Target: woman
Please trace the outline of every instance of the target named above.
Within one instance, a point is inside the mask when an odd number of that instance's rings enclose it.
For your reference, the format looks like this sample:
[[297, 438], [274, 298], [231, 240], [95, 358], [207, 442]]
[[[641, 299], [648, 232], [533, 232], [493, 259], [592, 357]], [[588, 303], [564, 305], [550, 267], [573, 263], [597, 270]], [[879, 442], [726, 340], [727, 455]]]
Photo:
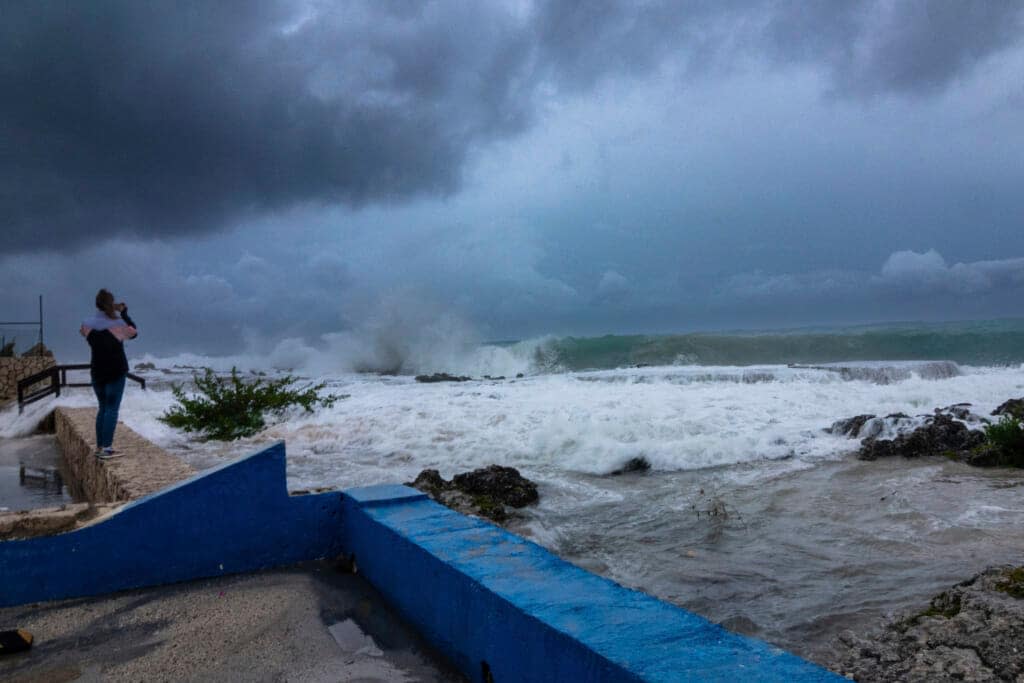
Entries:
[[97, 314], [83, 322], [80, 331], [91, 347], [91, 359], [90, 366], [92, 386], [99, 403], [96, 419], [96, 435], [97, 449], [95, 455], [101, 459], [108, 459], [119, 455], [112, 447], [121, 399], [123, 394], [128, 367], [123, 342], [137, 336], [137, 328], [129, 316], [125, 302], [116, 303], [113, 294], [102, 288], [96, 295]]

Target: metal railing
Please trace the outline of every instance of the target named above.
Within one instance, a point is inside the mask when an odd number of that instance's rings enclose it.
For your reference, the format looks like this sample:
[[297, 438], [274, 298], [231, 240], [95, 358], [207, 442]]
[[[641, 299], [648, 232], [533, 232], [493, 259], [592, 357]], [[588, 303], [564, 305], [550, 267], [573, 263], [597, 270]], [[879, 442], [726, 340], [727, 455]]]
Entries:
[[[38, 328], [38, 343], [41, 347], [44, 341], [43, 332], [43, 297], [39, 294], [38, 305], [39, 317], [37, 321], [0, 321], [0, 328], [11, 326], [33, 326]], [[6, 345], [6, 337], [3, 337], [0, 346]]]
[[[23, 410], [25, 405], [42, 399], [50, 395], [60, 396], [62, 387], [90, 387], [92, 382], [69, 382], [67, 376], [68, 371], [89, 370], [91, 364], [73, 364], [71, 365], [57, 365], [19, 380], [17, 384], [17, 397], [20, 414]], [[127, 378], [139, 384], [144, 391], [146, 387], [146, 379], [132, 373], [127, 373]], [[29, 390], [30, 388], [48, 380], [50, 381], [45, 386]]]

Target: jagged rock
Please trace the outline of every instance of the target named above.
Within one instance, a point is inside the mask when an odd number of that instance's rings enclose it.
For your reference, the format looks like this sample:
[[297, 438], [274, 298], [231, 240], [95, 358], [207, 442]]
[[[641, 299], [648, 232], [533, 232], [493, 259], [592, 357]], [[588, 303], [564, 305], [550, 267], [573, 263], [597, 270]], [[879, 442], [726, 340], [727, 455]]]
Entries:
[[150, 362], [143, 362], [135, 365], [134, 368], [137, 371], [144, 371], [155, 370], [156, 368], [155, 364]]
[[824, 430], [828, 433], [840, 435], [845, 435], [849, 438], [873, 439], [884, 433], [893, 434], [902, 434], [911, 430], [916, 421], [903, 413], [893, 413], [882, 418], [869, 414], [860, 415], [836, 422]]
[[415, 480], [407, 485], [417, 489], [426, 493], [432, 497], [436, 496], [450, 486], [450, 482], [448, 482], [441, 477], [438, 470], [434, 469], [425, 469], [417, 476]]
[[985, 467], [997, 467], [1006, 465], [1006, 454], [1004, 449], [995, 444], [985, 443], [964, 454], [963, 461], [972, 466]]
[[830, 427], [825, 429], [826, 432], [836, 435], [846, 435], [852, 438], [856, 438], [860, 435], [860, 431], [866, 422], [876, 417], [874, 414], [865, 414], [834, 422]]
[[856, 681], [908, 681], [913, 683], [956, 681], [1024, 681], [1024, 567], [993, 567], [934, 597], [926, 610], [890, 622], [880, 632], [861, 636], [845, 630], [833, 644], [830, 668], [843, 675], [851, 675]]
[[616, 476], [632, 472], [641, 472], [648, 471], [652, 465], [643, 457], [634, 457], [629, 460], [621, 467], [609, 473], [611, 475]]
[[469, 472], [455, 475], [451, 481], [447, 481], [434, 469], [423, 470], [409, 485], [428, 494], [432, 499], [462, 513], [485, 517], [499, 523], [507, 521], [510, 516], [505, 506], [520, 508], [539, 500], [536, 484], [521, 476], [516, 468], [492, 465]]
[[1019, 398], [1015, 399], [1009, 399], [996, 408], [991, 414], [992, 416], [1009, 415], [1020, 419], [1024, 419], [1024, 398]]
[[465, 376], [457, 376], [446, 373], [435, 373], [431, 375], [418, 375], [414, 378], [417, 382], [426, 383], [451, 382], [463, 382], [471, 380], [471, 377]]
[[935, 408], [934, 414], [944, 414], [972, 424], [989, 424], [990, 420], [974, 413], [970, 409], [973, 405], [969, 403], [960, 403], [942, 408]]
[[504, 504], [519, 508], [538, 501], [539, 497], [536, 484], [522, 476], [516, 468], [495, 465], [455, 475], [452, 481], [456, 488], [471, 495], [487, 495]]
[[496, 381], [500, 380], [504, 380], [507, 378], [504, 376], [496, 376], [484, 375], [483, 378], [487, 380], [491, 380]]
[[957, 419], [966, 420], [972, 414], [970, 410], [972, 404], [968, 403], [957, 403], [941, 409], [937, 408], [934, 410], [935, 414], [947, 414]]
[[932, 455], [951, 455], [965, 460], [971, 449], [982, 445], [985, 441], [984, 434], [976, 430], [972, 430], [948, 415], [940, 413], [926, 419], [926, 423], [908, 434], [902, 434], [891, 440], [887, 439], [866, 438], [862, 442], [862, 446], [858, 454], [858, 459], [869, 460], [896, 455], [910, 458]]

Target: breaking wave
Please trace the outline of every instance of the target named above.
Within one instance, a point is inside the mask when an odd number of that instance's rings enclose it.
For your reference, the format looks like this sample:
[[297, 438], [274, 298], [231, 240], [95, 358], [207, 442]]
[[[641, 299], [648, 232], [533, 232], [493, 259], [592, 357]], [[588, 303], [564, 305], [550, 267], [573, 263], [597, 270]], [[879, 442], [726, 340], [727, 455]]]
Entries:
[[[410, 375], [444, 372], [474, 377], [552, 374], [629, 368], [666, 367], [717, 368], [704, 381], [734, 381], [746, 383], [777, 380], [776, 371], [758, 371], [757, 366], [784, 366], [830, 372], [846, 380], [861, 380], [884, 384], [914, 378], [939, 379], [957, 376], [961, 366], [1014, 366], [1024, 363], [1024, 321], [1008, 321], [765, 333], [699, 333], [676, 335], [611, 335], [599, 337], [545, 337], [509, 342], [482, 342], [472, 326], [452, 315], [436, 314], [419, 318], [382, 319], [355, 330], [324, 335], [313, 342], [287, 338], [266, 349], [253, 341], [249, 353], [219, 358], [188, 356], [137, 359], [164, 367], [208, 365], [216, 369], [243, 368], [274, 368], [306, 374], [359, 373]], [[701, 381], [698, 372], [685, 381]], [[721, 368], [740, 368], [723, 374]]]

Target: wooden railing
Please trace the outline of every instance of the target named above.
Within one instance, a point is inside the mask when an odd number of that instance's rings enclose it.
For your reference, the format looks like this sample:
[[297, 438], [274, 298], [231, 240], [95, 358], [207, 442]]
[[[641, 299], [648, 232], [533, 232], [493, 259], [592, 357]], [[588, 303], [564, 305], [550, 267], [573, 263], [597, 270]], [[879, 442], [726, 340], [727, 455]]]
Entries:
[[[20, 414], [23, 410], [25, 405], [42, 399], [50, 395], [60, 396], [62, 387], [90, 387], [92, 382], [69, 382], [67, 376], [68, 371], [90, 370], [90, 364], [74, 364], [70, 365], [57, 365], [40, 372], [19, 380], [17, 384], [17, 397]], [[145, 379], [132, 373], [127, 373], [127, 378], [138, 383], [143, 390], [147, 387]], [[29, 391], [30, 387], [49, 380], [45, 386]]]

